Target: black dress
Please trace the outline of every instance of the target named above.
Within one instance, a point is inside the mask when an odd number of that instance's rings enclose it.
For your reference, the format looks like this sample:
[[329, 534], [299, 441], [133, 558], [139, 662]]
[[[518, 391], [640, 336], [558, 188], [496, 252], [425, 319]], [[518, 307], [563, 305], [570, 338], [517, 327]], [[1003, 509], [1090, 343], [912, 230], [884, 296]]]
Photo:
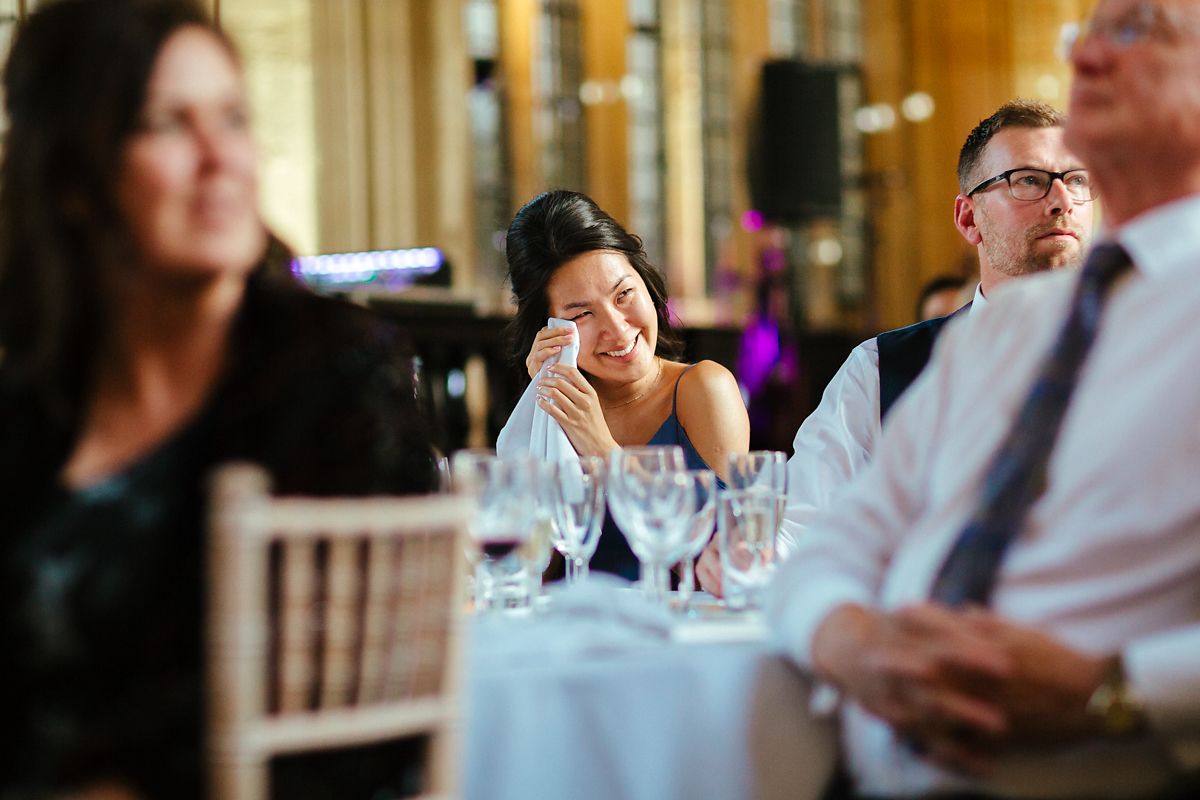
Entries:
[[435, 472], [427, 430], [417, 414], [411, 363], [394, 330], [362, 309], [254, 278], [233, 331], [231, 367], [199, 415], [143, 459], [98, 484], [79, 491], [64, 490], [58, 479], [76, 432], [57, 428], [8, 374], [0, 382], [0, 579], [0, 616], [3, 647], [0, 704], [11, 744], [0, 749], [0, 798], [35, 797], [68, 786], [107, 777], [124, 782], [146, 797], [197, 798], [203, 796], [203, 681], [205, 483], [214, 465], [236, 459], [260, 463], [272, 474], [277, 492], [321, 495], [424, 492], [434, 488]]

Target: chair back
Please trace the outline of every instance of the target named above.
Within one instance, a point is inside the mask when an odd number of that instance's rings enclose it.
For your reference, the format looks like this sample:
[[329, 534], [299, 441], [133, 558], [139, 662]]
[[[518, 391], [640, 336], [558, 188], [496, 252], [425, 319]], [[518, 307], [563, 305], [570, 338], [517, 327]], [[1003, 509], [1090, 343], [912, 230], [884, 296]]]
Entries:
[[235, 464], [220, 468], [214, 477], [211, 505], [208, 611], [208, 754], [211, 797], [221, 800], [263, 800], [269, 796], [269, 766], [271, 757], [361, 745], [416, 736], [428, 737], [425, 788], [441, 796], [455, 795], [454, 727], [457, 713], [463, 537], [470, 510], [469, 502], [454, 496], [325, 499], [272, 497], [266, 472], [251, 465]]

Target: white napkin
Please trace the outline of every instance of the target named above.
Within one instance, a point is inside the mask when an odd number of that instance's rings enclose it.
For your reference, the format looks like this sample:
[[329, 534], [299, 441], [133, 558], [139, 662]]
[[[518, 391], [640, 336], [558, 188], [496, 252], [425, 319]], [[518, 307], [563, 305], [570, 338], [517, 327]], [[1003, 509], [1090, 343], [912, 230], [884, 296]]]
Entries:
[[547, 618], [556, 617], [576, 621], [589, 619], [614, 625], [637, 632], [644, 636], [663, 638], [670, 636], [675, 621], [666, 607], [648, 602], [640, 589], [635, 589], [629, 582], [612, 575], [597, 573], [573, 585], [554, 586], [550, 595], [548, 607], [543, 613]]
[[574, 322], [550, 317], [548, 323], [551, 328], [569, 328], [574, 334], [571, 343], [564, 347], [557, 356], [547, 358], [538, 374], [527, 387], [498, 437], [496, 451], [501, 460], [528, 456], [550, 462], [578, 461], [578, 457], [568, 438], [559, 425], [537, 402], [537, 385], [551, 366], [559, 363], [576, 368], [579, 347], [577, 327]]
[[673, 619], [666, 609], [648, 602], [640, 591], [618, 577], [594, 572], [587, 580], [575, 585], [555, 584], [547, 588], [547, 602], [532, 613], [520, 615], [496, 612], [476, 615], [472, 623], [472, 656], [476, 666], [483, 664], [491, 668], [546, 668], [549, 664], [575, 662], [582, 658], [593, 658], [639, 651], [660, 646], [670, 638]]

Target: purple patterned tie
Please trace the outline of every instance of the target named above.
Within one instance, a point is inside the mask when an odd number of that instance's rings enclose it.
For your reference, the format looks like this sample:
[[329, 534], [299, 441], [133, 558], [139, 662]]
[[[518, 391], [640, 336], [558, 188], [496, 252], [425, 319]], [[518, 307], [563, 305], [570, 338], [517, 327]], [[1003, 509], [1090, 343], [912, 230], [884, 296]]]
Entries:
[[976, 507], [939, 570], [930, 593], [931, 599], [954, 607], [972, 603], [987, 605], [1007, 546], [1018, 535], [1030, 508], [1045, 489], [1047, 464], [1083, 362], [1097, 334], [1106, 293], [1116, 277], [1132, 265], [1128, 255], [1119, 244], [1107, 243], [1095, 246], [1081, 272], [1070, 311], [1054, 345], [1043, 364], [1009, 432], [989, 466]]

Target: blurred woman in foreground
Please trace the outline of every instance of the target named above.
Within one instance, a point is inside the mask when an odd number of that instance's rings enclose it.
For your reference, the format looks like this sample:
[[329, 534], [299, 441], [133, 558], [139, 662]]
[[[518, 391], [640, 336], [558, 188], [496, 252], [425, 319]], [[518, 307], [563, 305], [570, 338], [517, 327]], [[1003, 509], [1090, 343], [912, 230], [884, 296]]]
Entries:
[[[640, 241], [583, 194], [559, 190], [538, 195], [517, 213], [507, 234], [506, 256], [517, 313], [510, 330], [514, 358], [524, 359], [530, 377], [536, 377], [544, 361], [571, 340], [571, 332], [547, 327], [548, 317], [572, 320], [579, 331], [578, 369], [556, 365], [539, 386], [539, 405], [558, 421], [579, 455], [605, 455], [618, 447], [665, 444], [682, 446], [689, 468], [710, 468], [724, 478], [729, 454], [748, 450], [749, 421], [736, 381], [729, 371], [711, 360], [689, 365], [676, 361], [682, 346], [671, 326], [665, 283], [648, 259]], [[638, 562], [610, 520], [606, 522], [591, 568], [633, 578], [637, 576]]]
[[192, 3], [169, 0], [63, 0], [41, 7], [18, 32], [3, 80], [10, 124], [0, 176], [0, 462], [4, 478], [0, 514], [0, 618], [6, 670], [0, 700], [16, 744], [0, 755], [0, 784], [14, 796], [34, 797], [107, 782], [144, 797], [198, 798], [202, 793], [203, 483], [213, 466], [232, 459], [256, 461], [271, 471], [279, 492], [321, 494], [429, 491], [435, 481], [431, 450], [416, 415], [410, 359], [400, 354], [397, 333], [359, 309], [315, 297], [293, 282], [287, 252], [266, 230], [257, 210], [257, 166], [241, 69], [230, 44]]

